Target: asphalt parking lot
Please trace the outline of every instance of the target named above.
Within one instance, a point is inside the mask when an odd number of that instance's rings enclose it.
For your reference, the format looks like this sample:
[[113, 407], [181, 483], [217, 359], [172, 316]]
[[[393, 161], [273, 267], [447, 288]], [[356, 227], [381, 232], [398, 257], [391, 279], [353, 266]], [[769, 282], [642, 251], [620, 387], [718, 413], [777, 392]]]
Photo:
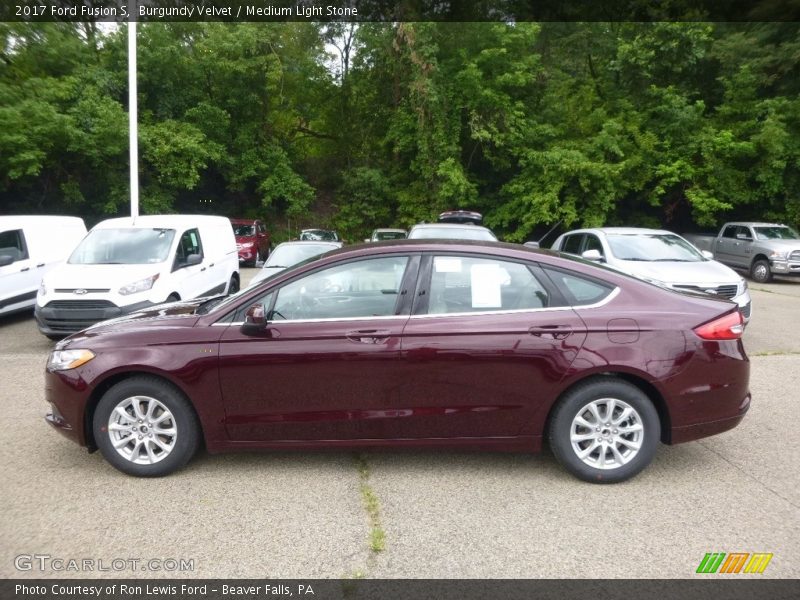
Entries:
[[[355, 577], [494, 578], [516, 577], [647, 578], [691, 577], [706, 552], [769, 552], [775, 555], [762, 577], [800, 577], [800, 446], [797, 442], [800, 373], [800, 280], [751, 285], [755, 313], [744, 337], [751, 358], [753, 405], [740, 427], [716, 437], [672, 447], [661, 446], [652, 465], [634, 480], [609, 487], [579, 482], [561, 469], [551, 455], [416, 452], [203, 454], [174, 476], [152, 480], [129, 478], [51, 430], [44, 421], [43, 372], [51, 342], [38, 333], [31, 314], [0, 318], [0, 356], [5, 368], [0, 394], [2, 431], [0, 551], [0, 577], [164, 577], [341, 578]], [[36, 554], [76, 560], [193, 559], [192, 572], [124, 570], [87, 573], [15, 568], [15, 556]], [[256, 271], [243, 269], [245, 282]]]

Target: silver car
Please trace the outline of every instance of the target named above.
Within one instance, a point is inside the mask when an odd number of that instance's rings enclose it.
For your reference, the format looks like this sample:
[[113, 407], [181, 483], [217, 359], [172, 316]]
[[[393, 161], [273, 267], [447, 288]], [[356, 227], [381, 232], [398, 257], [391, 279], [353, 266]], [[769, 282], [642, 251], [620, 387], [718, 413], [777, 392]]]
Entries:
[[248, 288], [292, 266], [308, 259], [342, 247], [342, 242], [310, 241], [293, 241], [279, 244], [271, 253], [269, 257], [257, 274], [252, 278]]
[[675, 289], [717, 295], [738, 303], [746, 323], [751, 317], [751, 300], [746, 281], [732, 269], [712, 259], [710, 253], [700, 251], [685, 239], [674, 233], [663, 230], [623, 227], [606, 227], [571, 231], [560, 236], [553, 245], [552, 249], [601, 263], [639, 278], [660, 283]]
[[427, 223], [414, 225], [408, 233], [408, 239], [448, 239], [467, 240], [490, 241], [497, 241], [497, 237], [487, 228], [482, 226], [469, 224], [439, 223]]

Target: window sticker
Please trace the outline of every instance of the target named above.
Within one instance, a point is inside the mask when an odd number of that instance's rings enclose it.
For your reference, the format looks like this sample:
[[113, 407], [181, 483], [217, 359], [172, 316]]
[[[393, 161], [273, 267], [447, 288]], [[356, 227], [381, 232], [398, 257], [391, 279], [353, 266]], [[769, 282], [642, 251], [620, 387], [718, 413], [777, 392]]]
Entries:
[[495, 262], [488, 264], [476, 264], [472, 265], [470, 271], [471, 282], [472, 308], [501, 308], [502, 304], [501, 286], [505, 280], [507, 275]]
[[434, 257], [434, 264], [435, 272], [440, 273], [460, 273], [462, 270], [462, 262], [460, 258], [448, 257]]

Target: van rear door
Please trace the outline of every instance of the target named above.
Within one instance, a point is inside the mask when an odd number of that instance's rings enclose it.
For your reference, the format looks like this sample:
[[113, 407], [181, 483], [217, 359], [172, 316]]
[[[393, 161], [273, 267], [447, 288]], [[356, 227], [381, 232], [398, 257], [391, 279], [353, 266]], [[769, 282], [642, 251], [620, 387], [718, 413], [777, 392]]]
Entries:
[[35, 299], [40, 278], [29, 251], [24, 228], [10, 228], [0, 232], [0, 313], [16, 309], [32, 303]]

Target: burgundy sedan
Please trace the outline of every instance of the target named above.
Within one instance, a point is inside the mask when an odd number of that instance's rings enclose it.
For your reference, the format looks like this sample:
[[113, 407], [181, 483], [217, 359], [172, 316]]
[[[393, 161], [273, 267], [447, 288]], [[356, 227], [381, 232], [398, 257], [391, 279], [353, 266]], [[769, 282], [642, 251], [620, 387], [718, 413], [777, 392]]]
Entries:
[[264, 448], [458, 447], [500, 451], [539, 451], [545, 439], [566, 469], [585, 481], [618, 482], [634, 476], [651, 461], [659, 441], [673, 445], [735, 428], [749, 408], [749, 362], [742, 345], [742, 315], [730, 301], [672, 291], [579, 259], [509, 244], [426, 240], [385, 242], [339, 250], [304, 262], [234, 296], [171, 304], [99, 324], [60, 342], [50, 356], [46, 372], [47, 421], [73, 441], [99, 451], [116, 468], [139, 477], [165, 475], [187, 464], [202, 443], [211, 452]]

